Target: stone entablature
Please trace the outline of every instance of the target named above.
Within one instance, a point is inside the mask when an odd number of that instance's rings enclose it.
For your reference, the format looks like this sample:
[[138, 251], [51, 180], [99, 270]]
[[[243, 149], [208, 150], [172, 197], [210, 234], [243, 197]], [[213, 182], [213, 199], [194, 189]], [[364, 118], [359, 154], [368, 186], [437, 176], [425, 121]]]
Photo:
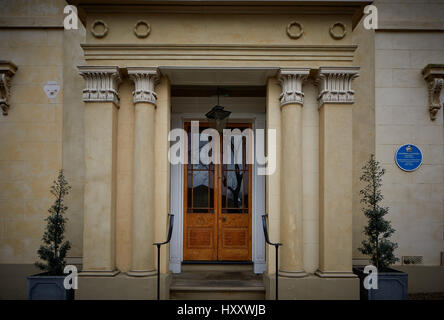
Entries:
[[319, 88], [319, 94], [318, 99], [320, 107], [325, 103], [329, 103], [350, 104], [354, 103], [354, 92], [351, 85], [354, 78], [358, 77], [358, 73], [359, 67], [321, 67], [318, 72], [316, 83]]
[[141, 102], [150, 103], [156, 106], [157, 100], [157, 95], [154, 89], [155, 85], [159, 82], [160, 77], [158, 69], [154, 67], [127, 67], [129, 78], [135, 83], [135, 89], [133, 92], [133, 100], [134, 104]]
[[9, 61], [0, 60], [0, 106], [5, 117], [8, 113], [10, 104], [9, 101], [10, 96], [11, 80], [17, 69], [16, 65]]
[[280, 96], [280, 103], [281, 107], [282, 107], [288, 104], [303, 104], [303, 99], [304, 95], [302, 91], [302, 87], [303, 83], [307, 78], [310, 72], [310, 68], [297, 68], [295, 69], [281, 69], [278, 76], [282, 88], [282, 92]]
[[78, 67], [80, 75], [82, 75], [86, 82], [83, 92], [83, 102], [113, 102], [118, 108], [120, 101], [118, 93], [118, 86], [121, 80], [119, 69], [117, 66], [80, 66]]
[[429, 64], [423, 69], [422, 73], [426, 82], [428, 86], [429, 102], [429, 107], [430, 117], [432, 121], [436, 119], [436, 115], [441, 107], [440, 100], [440, 95], [442, 88], [444, 84], [444, 64]]

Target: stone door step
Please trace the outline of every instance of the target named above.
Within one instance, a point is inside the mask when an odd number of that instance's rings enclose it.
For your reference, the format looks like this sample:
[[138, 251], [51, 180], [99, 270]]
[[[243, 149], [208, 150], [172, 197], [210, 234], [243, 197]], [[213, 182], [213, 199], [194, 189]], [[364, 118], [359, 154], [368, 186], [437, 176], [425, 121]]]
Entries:
[[262, 275], [257, 275], [250, 271], [211, 271], [185, 271], [179, 274], [174, 274], [170, 288], [170, 299], [193, 300], [236, 300], [240, 299], [249, 300], [263, 300], [265, 297], [265, 290]]
[[228, 271], [226, 272], [233, 271], [249, 271], [253, 272], [253, 264], [182, 264], [182, 270], [183, 272], [194, 271]]

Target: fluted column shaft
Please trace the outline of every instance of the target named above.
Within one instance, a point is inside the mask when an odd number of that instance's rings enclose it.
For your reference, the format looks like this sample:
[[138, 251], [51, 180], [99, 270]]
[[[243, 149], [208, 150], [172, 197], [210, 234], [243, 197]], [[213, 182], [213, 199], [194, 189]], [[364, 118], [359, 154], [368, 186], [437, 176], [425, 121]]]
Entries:
[[281, 233], [281, 240], [283, 244], [281, 251], [280, 276], [301, 277], [306, 275], [303, 266], [302, 204], [303, 200], [302, 185], [302, 115], [303, 97], [302, 86], [309, 73], [309, 69], [303, 68], [299, 69], [282, 69], [279, 76], [282, 88], [282, 93], [280, 97], [281, 107], [281, 138], [282, 143], [281, 184], [281, 215], [280, 219]]
[[155, 140], [154, 123], [156, 103], [157, 97], [154, 88], [158, 80], [158, 74], [156, 68], [128, 68], [128, 73], [130, 78], [135, 84], [135, 89], [133, 93], [133, 99], [135, 106], [134, 139], [134, 148], [133, 211], [132, 246], [132, 260], [131, 269], [128, 274], [134, 276], [146, 276], [155, 274], [154, 245], [153, 247], [155, 232], [154, 226], [155, 220], [154, 181], [155, 176], [154, 167], [154, 146]]

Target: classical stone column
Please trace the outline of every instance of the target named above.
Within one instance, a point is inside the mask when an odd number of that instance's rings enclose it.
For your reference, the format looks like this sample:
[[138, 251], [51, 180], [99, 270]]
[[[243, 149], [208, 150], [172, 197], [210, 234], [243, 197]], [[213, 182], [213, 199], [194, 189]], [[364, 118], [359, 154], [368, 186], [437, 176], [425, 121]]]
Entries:
[[303, 245], [302, 222], [302, 120], [303, 93], [302, 88], [303, 81], [308, 77], [310, 69], [306, 68], [300, 68], [298, 69], [282, 69], [279, 75], [282, 91], [280, 96], [281, 112], [281, 141], [282, 145], [281, 178], [281, 213], [280, 222], [282, 247], [281, 252], [280, 275], [291, 277], [302, 277], [306, 275], [303, 266]]
[[319, 270], [315, 273], [321, 277], [356, 277], [352, 272], [352, 130], [352, 105], [354, 101], [354, 92], [351, 88], [352, 80], [357, 77], [359, 68], [355, 67], [323, 67], [319, 69], [317, 78], [320, 119], [319, 132], [319, 159], [320, 171], [319, 192], [320, 196], [319, 203], [320, 244], [319, 255]]
[[77, 68], [86, 81], [86, 87], [83, 91], [83, 101], [85, 102], [84, 121], [85, 156], [84, 218], [83, 243], [83, 275], [113, 275], [117, 273], [115, 269], [115, 208], [116, 186], [116, 166], [117, 110], [119, 106], [118, 85], [120, 81], [119, 67], [97, 66], [82, 66]]
[[155, 274], [154, 252], [155, 218], [154, 211], [155, 207], [154, 198], [155, 178], [154, 165], [154, 145], [155, 141], [154, 122], [157, 96], [154, 90], [155, 85], [159, 79], [157, 68], [143, 67], [128, 67], [128, 73], [129, 77], [135, 84], [135, 89], [133, 93], [133, 99], [135, 106], [134, 137], [134, 154], [133, 217], [132, 242], [132, 260], [131, 269], [128, 274], [134, 276], [146, 276]]

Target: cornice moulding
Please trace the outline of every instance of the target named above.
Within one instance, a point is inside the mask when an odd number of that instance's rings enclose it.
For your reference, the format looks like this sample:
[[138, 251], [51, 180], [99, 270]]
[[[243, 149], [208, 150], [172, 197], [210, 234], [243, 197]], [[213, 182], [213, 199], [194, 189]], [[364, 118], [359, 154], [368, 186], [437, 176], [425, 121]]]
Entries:
[[357, 45], [275, 45], [253, 44], [175, 44], [163, 43], [153, 44], [111, 43], [105, 44], [95, 43], [85, 43], [81, 44], [82, 49], [99, 48], [112, 50], [129, 49], [146, 49], [159, 48], [172, 49], [176, 48], [191, 49], [207, 49], [211, 50], [218, 49], [223, 50], [227, 49], [260, 50], [279, 50], [302, 51], [318, 50], [325, 51], [354, 51], [357, 49]]
[[354, 53], [357, 47], [356, 45], [326, 45], [322, 46], [306, 45], [246, 45], [236, 44], [228, 45], [194, 44], [190, 45], [182, 44], [146, 44], [142, 45], [120, 44], [83, 44], [82, 47], [84, 51], [85, 59], [90, 61], [95, 60], [200, 60], [230, 60], [243, 61], [247, 60], [256, 61], [335, 61], [352, 62], [354, 57]]
[[0, 17], [0, 29], [7, 28], [5, 29], [18, 28], [26, 28], [35, 29], [42, 28], [59, 29], [63, 29], [63, 23], [64, 15], [58, 16], [51, 16], [47, 17], [43, 16], [39, 17]]
[[76, 4], [85, 11], [86, 14], [93, 13], [108, 13], [112, 12], [127, 13], [164, 13], [173, 14], [196, 13], [213, 13], [219, 14], [230, 13], [255, 14], [262, 14], [266, 13], [283, 14], [293, 13], [302, 14], [355, 14], [365, 2], [369, 3], [372, 1], [367, 1], [358, 3], [359, 1], [348, 2], [341, 5], [333, 2], [327, 3], [323, 1], [316, 3], [313, 1], [298, 2], [280, 1], [272, 1], [257, 3], [252, 3], [249, 1], [242, 3], [220, 3], [214, 3], [200, 1], [193, 3], [186, 4], [174, 3], [168, 3], [161, 1], [157, 3], [131, 3], [128, 1], [121, 1], [121, 3], [111, 3], [109, 2], [101, 4], [96, 1], [85, 3], [85, 1], [66, 1], [69, 3], [81, 2]]
[[221, 1], [217, 0], [213, 1], [203, 1], [199, 0], [193, 1], [154, 1], [132, 0], [127, 1], [107, 0], [67, 0], [68, 3], [78, 6], [80, 12], [86, 12], [82, 17], [82, 21], [86, 21], [85, 17], [90, 14], [94, 15], [106, 13], [133, 14], [192, 14], [204, 12], [206, 14], [243, 14], [251, 15], [260, 14], [287, 14], [298, 15], [302, 14], [321, 15], [347, 15], [352, 17], [352, 28], [354, 29], [361, 19], [363, 15], [363, 9], [367, 4], [371, 4], [374, 1], [361, 0], [325, 1], [312, 0], [256, 1], [249, 0], [235, 1]]

